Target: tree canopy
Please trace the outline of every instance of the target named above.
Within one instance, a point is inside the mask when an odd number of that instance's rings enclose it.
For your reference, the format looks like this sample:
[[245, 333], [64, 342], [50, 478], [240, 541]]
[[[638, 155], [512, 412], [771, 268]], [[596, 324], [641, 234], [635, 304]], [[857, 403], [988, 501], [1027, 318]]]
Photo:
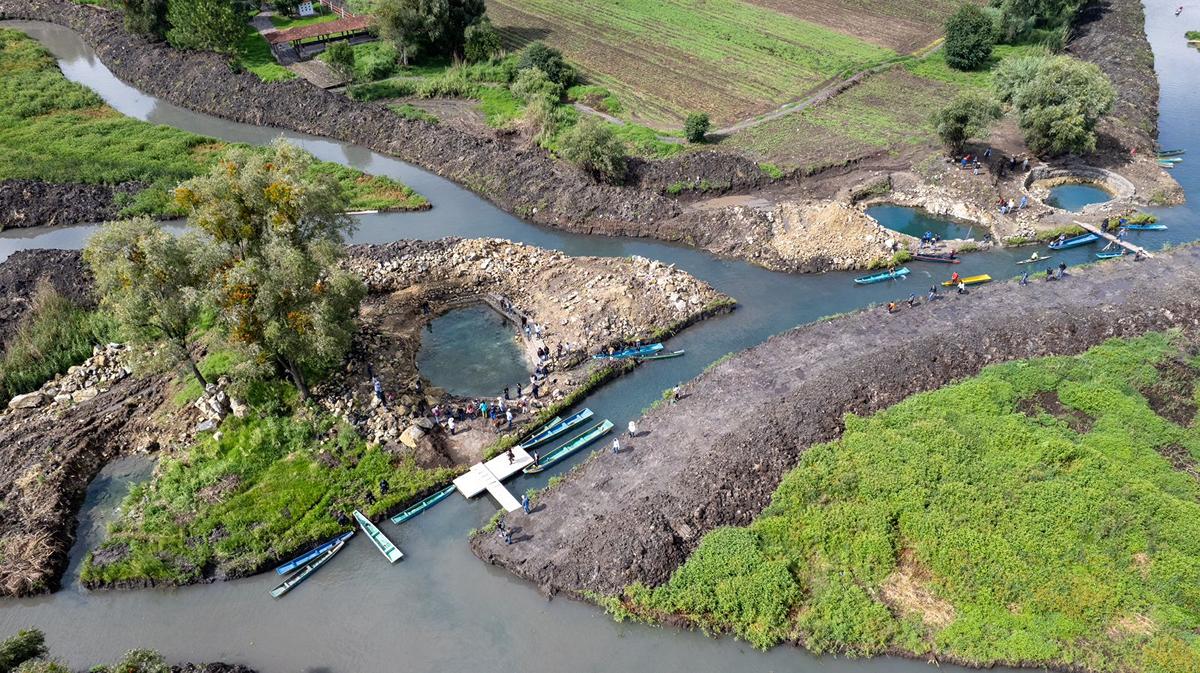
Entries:
[[544, 72], [552, 81], [564, 87], [568, 87], [576, 81], [577, 75], [573, 67], [567, 63], [560, 51], [546, 45], [538, 40], [526, 46], [521, 52], [518, 64], [519, 69], [537, 68]]
[[599, 178], [611, 183], [619, 183], [624, 180], [627, 168], [627, 155], [625, 145], [614, 133], [610, 127], [593, 118], [585, 118], [564, 133], [559, 142], [561, 154], [563, 158]]
[[490, 20], [485, 16], [466, 28], [464, 35], [464, 57], [469, 62], [478, 62], [485, 61], [497, 55], [501, 51], [502, 45], [499, 34]]
[[224, 53], [233, 53], [238, 42], [248, 29], [239, 7], [229, 0], [169, 0], [166, 17], [170, 25], [165, 36], [171, 45], [179, 49], [209, 50]]
[[947, 106], [934, 113], [932, 121], [940, 138], [950, 152], [957, 153], [961, 151], [964, 145], [970, 138], [983, 136], [987, 131], [989, 124], [1000, 117], [1001, 111], [999, 104], [990, 97], [974, 92], [963, 92]]
[[990, 59], [995, 40], [995, 30], [992, 18], [981, 8], [972, 4], [963, 4], [946, 22], [945, 56], [947, 64], [958, 70], [976, 70], [986, 66]]
[[1016, 110], [1028, 147], [1039, 154], [1084, 153], [1094, 151], [1096, 144], [1096, 126], [1100, 118], [1111, 110], [1115, 100], [1115, 89], [1098, 66], [1066, 56], [1052, 56], [1033, 60], [1015, 59], [1013, 63], [1005, 62], [998, 71], [995, 85], [999, 96], [1011, 102]]
[[421, 48], [435, 43], [441, 38], [450, 16], [450, 8], [448, 0], [379, 0], [374, 11], [380, 36], [395, 45], [399, 53], [402, 64], [407, 66], [410, 60]]
[[688, 113], [685, 122], [685, 135], [688, 141], [692, 143], [696, 143], [703, 142], [709, 130], [711, 125], [709, 117], [706, 113], [698, 112]]

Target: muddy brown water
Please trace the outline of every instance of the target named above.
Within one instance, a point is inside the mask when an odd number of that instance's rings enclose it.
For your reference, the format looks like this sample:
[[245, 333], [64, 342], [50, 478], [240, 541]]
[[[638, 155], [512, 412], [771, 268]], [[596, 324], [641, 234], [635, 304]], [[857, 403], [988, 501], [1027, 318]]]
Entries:
[[[0, 601], [0, 637], [31, 625], [44, 629], [54, 654], [76, 669], [114, 659], [131, 647], [154, 647], [173, 660], [237, 662], [266, 671], [398, 671], [411, 672], [503, 669], [522, 671], [702, 671], [909, 672], [934, 670], [920, 662], [890, 659], [859, 661], [812, 655], [786, 646], [763, 654], [731, 638], [714, 639], [677, 629], [615, 623], [596, 607], [568, 600], [547, 601], [531, 586], [472, 557], [465, 534], [491, 517], [497, 507], [487, 497], [468, 502], [456, 496], [402, 526], [382, 526], [407, 556], [392, 567], [360, 536], [331, 564], [283, 600], [273, 601], [266, 593], [277, 582], [274, 574], [187, 588], [92, 593], [78, 588], [75, 574], [85, 545], [96, 541], [94, 522], [111, 515], [112, 502], [139, 473], [117, 466], [93, 485], [81, 516], [85, 527], [63, 590], [45, 597]], [[450, 182], [393, 159], [354, 146], [201, 116], [145, 95], [115, 79], [72, 31], [47, 24], [4, 22], [32, 34], [55, 53], [68, 77], [89, 86], [125, 114], [233, 141], [263, 144], [282, 134], [324, 159], [401, 179], [430, 198], [435, 207], [428, 212], [361, 216], [355, 242], [448, 236], [498, 236], [579, 255], [642, 255], [678, 265], [740, 300], [739, 310], [693, 327], [671, 340], [667, 347], [688, 350], [685, 357], [652, 363], [598, 391], [585, 404], [621, 427], [672, 385], [691, 378], [720, 356], [758, 344], [771, 335], [824, 316], [921, 293], [951, 272], [947, 266], [914, 263], [907, 281], [856, 288], [849, 273], [789, 276], [654, 241], [572, 235], [525, 223]], [[1162, 146], [1200, 149], [1189, 113], [1200, 100], [1200, 71], [1167, 2], [1147, 2], [1148, 23], [1162, 85]], [[0, 260], [18, 248], [82, 246], [93, 227], [0, 233]], [[1136, 242], [1152, 247], [1200, 238], [1200, 221], [1189, 205], [1159, 212], [1168, 232], [1141, 235]], [[1021, 273], [1014, 263], [1031, 249], [972, 254], [954, 270], [1004, 279]], [[580, 455], [562, 467], [509, 483], [513, 493], [540, 486], [584, 457]], [[1192, 197], [1199, 193], [1200, 168], [1186, 161], [1174, 173]], [[1095, 249], [1085, 248], [1056, 257], [1073, 265], [1090, 260]]]

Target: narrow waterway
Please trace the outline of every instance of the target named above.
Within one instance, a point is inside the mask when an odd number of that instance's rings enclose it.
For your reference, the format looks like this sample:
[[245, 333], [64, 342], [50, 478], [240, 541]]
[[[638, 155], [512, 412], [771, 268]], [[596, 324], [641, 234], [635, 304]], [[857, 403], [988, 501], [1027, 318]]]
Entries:
[[[179, 589], [89, 593], [75, 587], [71, 576], [56, 594], [33, 599], [0, 601], [0, 635], [33, 625], [44, 629], [54, 654], [76, 668], [114, 659], [131, 647], [156, 647], [171, 660], [223, 660], [247, 664], [264, 671], [402, 671], [414, 673], [503, 668], [520, 671], [819, 671], [823, 673], [929, 671], [924, 663], [899, 660], [852, 661], [811, 655], [785, 646], [763, 654], [733, 639], [710, 639], [696, 633], [617, 623], [592, 606], [567, 600], [546, 601], [535, 588], [473, 558], [465, 543], [467, 532], [490, 518], [496, 506], [485, 497], [469, 503], [457, 495], [402, 526], [382, 526], [407, 555], [401, 563], [390, 567], [360, 535], [331, 565], [281, 601], [269, 599], [274, 575]], [[600, 390], [585, 402], [601, 417], [623, 425], [670, 386], [693, 377], [719, 356], [759, 344], [771, 335], [823, 316], [924, 292], [934, 281], [947, 277], [952, 267], [916, 263], [908, 280], [865, 287], [854, 287], [849, 273], [791, 276], [653, 241], [579, 236], [532, 225], [506, 214], [471, 193], [432, 174], [359, 147], [201, 116], [144, 95], [117, 80], [74, 33], [54, 25], [6, 22], [29, 32], [55, 53], [68, 77], [89, 86], [125, 114], [233, 141], [264, 143], [282, 134], [321, 158], [400, 179], [430, 198], [435, 208], [423, 213], [361, 216], [356, 242], [448, 236], [498, 236], [579, 255], [620, 256], [638, 254], [676, 264], [740, 300], [738, 311], [694, 326], [669, 342], [672, 349], [687, 348], [686, 357], [651, 363]], [[1154, 42], [1163, 89], [1162, 144], [1197, 150], [1190, 112], [1200, 100], [1200, 54], [1187, 48], [1167, 1], [1148, 2], [1148, 30]], [[23, 247], [80, 247], [90, 227], [0, 233], [0, 259]], [[1150, 247], [1200, 238], [1200, 228], [1190, 206], [1159, 212], [1169, 231], [1143, 234], [1135, 240]], [[1020, 273], [1014, 262], [1033, 249], [972, 254], [952, 270], [1004, 279]], [[1194, 199], [1199, 174], [1186, 162], [1174, 172]], [[509, 485], [518, 493], [570, 468], [566, 466]], [[1056, 257], [1071, 264], [1091, 261], [1095, 248], [1083, 248]], [[89, 501], [105, 502], [99, 491]]]

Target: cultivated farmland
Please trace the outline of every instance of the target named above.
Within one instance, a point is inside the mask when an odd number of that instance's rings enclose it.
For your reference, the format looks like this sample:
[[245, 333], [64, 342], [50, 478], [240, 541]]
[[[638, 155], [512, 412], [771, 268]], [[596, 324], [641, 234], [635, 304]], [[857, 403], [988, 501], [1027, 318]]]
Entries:
[[961, 0], [888, 0], [881, 2], [877, 0], [747, 0], [753, 4], [817, 24], [905, 54], [929, 45], [941, 35], [945, 19], [959, 6]]
[[[506, 44], [512, 48], [539, 39], [562, 49], [591, 79], [615, 92], [634, 119], [653, 125], [676, 126], [688, 110], [706, 111], [718, 126], [771, 110], [783, 103], [799, 99], [827, 83], [898, 56], [894, 50], [848, 35], [758, 3], [735, 0], [572, 0], [488, 0], [488, 13], [503, 33]], [[863, 0], [844, 0], [856, 12], [865, 12]], [[921, 7], [944, 5], [947, 0], [932, 0]], [[902, 0], [901, 5], [917, 7], [917, 0]], [[930, 40], [939, 31], [931, 27]], [[877, 21], [884, 31], [890, 27]]]

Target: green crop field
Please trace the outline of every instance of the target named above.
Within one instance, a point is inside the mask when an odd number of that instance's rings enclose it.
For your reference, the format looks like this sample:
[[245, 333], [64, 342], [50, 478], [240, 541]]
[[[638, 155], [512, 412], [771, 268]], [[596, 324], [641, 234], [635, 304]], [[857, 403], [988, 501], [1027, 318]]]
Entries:
[[590, 80], [611, 90], [622, 102], [633, 119], [664, 127], [676, 126], [689, 110], [706, 111], [718, 125], [742, 119], [804, 96], [828, 82], [898, 56], [892, 50], [774, 10], [739, 0], [662, 0], [654, 3], [641, 0], [579, 0], [570, 3], [553, 0], [488, 0], [488, 11], [510, 47], [518, 47], [537, 38], [562, 49], [569, 59], [580, 66]]
[[728, 630], [762, 648], [797, 639], [813, 650], [869, 655], [897, 649], [921, 657], [1107, 672], [1196, 673], [1200, 667], [1200, 431], [1195, 412], [1200, 401], [1200, 346], [1173, 333], [1105, 343], [1077, 357], [1056, 357], [992, 366], [973, 379], [911, 398], [870, 418], [848, 416], [841, 440], [810, 448], [782, 481], [765, 511], [748, 527], [715, 529], [665, 585], [654, 589], [632, 586], [621, 600], [606, 600], [615, 613], [653, 618], [678, 615], [709, 630]]

